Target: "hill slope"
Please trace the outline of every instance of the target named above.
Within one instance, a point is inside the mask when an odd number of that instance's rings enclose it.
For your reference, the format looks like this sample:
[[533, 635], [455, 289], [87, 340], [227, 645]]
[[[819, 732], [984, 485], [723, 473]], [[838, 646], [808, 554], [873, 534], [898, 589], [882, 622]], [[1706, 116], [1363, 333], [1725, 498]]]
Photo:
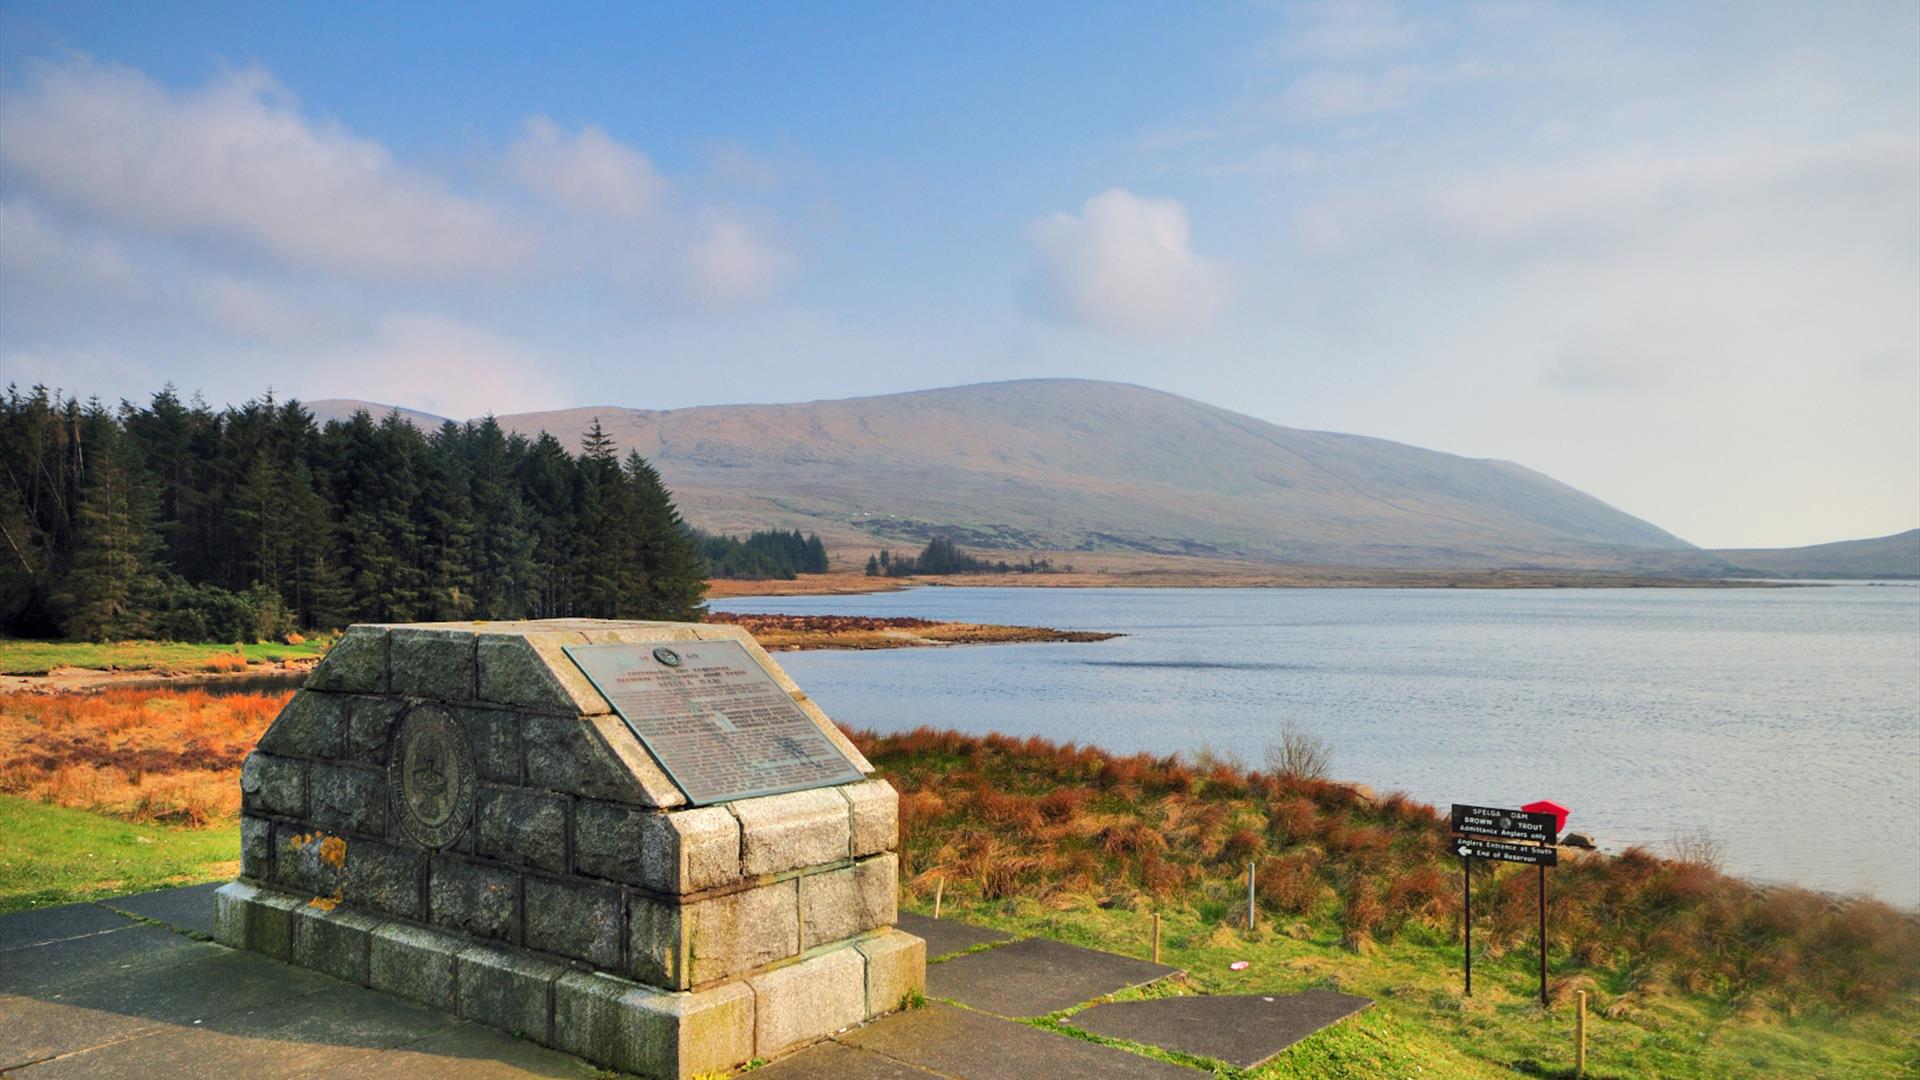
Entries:
[[1712, 553], [1744, 571], [1780, 577], [1819, 578], [1920, 578], [1920, 528], [1882, 537], [1781, 549], [1721, 549]]
[[1034, 550], [1107, 550], [1231, 556], [1309, 564], [1422, 567], [1549, 566], [1717, 571], [1725, 565], [1677, 538], [1557, 481], [1510, 462], [1465, 458], [1368, 437], [1286, 428], [1163, 392], [1123, 384], [1077, 380], [1030, 380], [835, 401], [654, 411], [601, 407], [498, 417], [503, 426], [529, 435], [550, 430], [570, 445], [596, 416], [623, 449], [636, 449], [657, 465], [691, 521], [706, 528], [732, 530], [771, 526], [817, 530], [834, 546], [907, 545], [940, 533], [974, 547]]

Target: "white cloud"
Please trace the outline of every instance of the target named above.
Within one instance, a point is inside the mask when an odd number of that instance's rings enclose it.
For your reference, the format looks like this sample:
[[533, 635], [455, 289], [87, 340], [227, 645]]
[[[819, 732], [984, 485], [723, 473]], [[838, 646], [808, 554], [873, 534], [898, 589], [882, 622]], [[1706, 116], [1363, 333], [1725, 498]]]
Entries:
[[743, 220], [721, 213], [709, 212], [686, 244], [682, 260], [683, 292], [693, 303], [710, 310], [734, 309], [763, 300], [773, 292], [790, 267], [793, 259], [784, 251]]
[[1218, 313], [1226, 298], [1225, 276], [1219, 267], [1191, 250], [1187, 209], [1176, 199], [1143, 197], [1116, 187], [1086, 200], [1079, 217], [1060, 212], [1033, 223], [1026, 232], [1035, 258], [1034, 300], [1039, 311], [1054, 318], [1110, 330], [1128, 332], [1162, 332], [1205, 323]]
[[1401, 251], [1445, 259], [1562, 260], [1604, 252], [1637, 253], [1673, 250], [1751, 252], [1756, 245], [1788, 242], [1829, 248], [1857, 243], [1868, 249], [1895, 247], [1920, 226], [1911, 180], [1920, 173], [1920, 138], [1870, 137], [1828, 145], [1754, 143], [1718, 150], [1626, 151], [1543, 167], [1492, 167], [1397, 178], [1364, 191], [1305, 206], [1295, 216], [1296, 230], [1305, 247], [1318, 253], [1351, 255]]
[[217, 275], [190, 283], [185, 292], [200, 311], [219, 329], [243, 339], [286, 344], [309, 344], [332, 329], [327, 318], [307, 305], [258, 285], [223, 275]]
[[393, 312], [382, 319], [372, 341], [312, 367], [300, 376], [304, 398], [353, 397], [412, 408], [462, 420], [492, 412], [534, 411], [576, 404], [577, 389], [558, 367], [518, 342], [477, 326], [441, 315]]
[[525, 187], [560, 207], [580, 215], [628, 224], [648, 224], [659, 214], [669, 186], [645, 154], [612, 138], [601, 128], [588, 124], [570, 135], [544, 115], [527, 119], [521, 138], [509, 149], [507, 161], [511, 172]]
[[138, 275], [118, 245], [102, 237], [76, 238], [56, 228], [39, 211], [22, 199], [0, 202], [0, 266], [38, 281], [92, 286], [133, 284]]
[[161, 236], [207, 237], [250, 244], [298, 265], [393, 275], [441, 275], [496, 271], [512, 267], [527, 253], [531, 242], [482, 202], [452, 193], [441, 182], [397, 164], [383, 146], [331, 123], [310, 121], [263, 70], [243, 68], [192, 91], [174, 91], [129, 68], [78, 60], [35, 68], [24, 87], [0, 99], [0, 159], [8, 171], [55, 199], [102, 220]]

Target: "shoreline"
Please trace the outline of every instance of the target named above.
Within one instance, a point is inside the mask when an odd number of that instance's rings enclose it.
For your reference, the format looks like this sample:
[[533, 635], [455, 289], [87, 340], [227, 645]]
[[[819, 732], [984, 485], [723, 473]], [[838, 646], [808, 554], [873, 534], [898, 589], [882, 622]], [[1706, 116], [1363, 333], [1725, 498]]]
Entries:
[[[710, 612], [706, 621], [744, 626], [768, 652], [831, 650], [863, 651], [908, 648], [940, 648], [968, 645], [1031, 643], [1093, 643], [1125, 636], [1110, 632], [1059, 630], [1054, 628], [939, 621], [908, 617], [761, 615]], [[226, 689], [238, 684], [261, 681], [263, 692], [298, 688], [298, 681], [320, 661], [317, 657], [252, 663], [236, 670], [141, 668], [109, 669], [57, 666], [45, 672], [0, 675], [0, 693], [90, 693], [117, 688], [187, 690], [203, 687]]]
[[1423, 570], [1379, 570], [1317, 567], [1211, 570], [1164, 567], [1134, 569], [1080, 570], [1038, 574], [984, 574], [871, 577], [859, 572], [806, 573], [790, 580], [711, 579], [708, 584], [707, 600], [750, 599], [760, 597], [821, 596], [888, 593], [927, 587], [982, 588], [1257, 588], [1280, 589], [1460, 589], [1467, 590], [1572, 589], [1757, 589], [1819, 587], [1826, 583], [1770, 579], [1684, 578], [1655, 575], [1568, 571], [1501, 570], [1473, 571]]

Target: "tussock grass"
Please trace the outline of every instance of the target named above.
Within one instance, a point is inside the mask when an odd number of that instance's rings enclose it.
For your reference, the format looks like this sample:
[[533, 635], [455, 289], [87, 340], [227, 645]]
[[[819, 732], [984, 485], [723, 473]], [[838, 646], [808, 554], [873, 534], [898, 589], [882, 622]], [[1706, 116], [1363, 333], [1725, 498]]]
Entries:
[[239, 810], [238, 770], [243, 759], [290, 696], [290, 692], [216, 697], [202, 690], [146, 690], [112, 689], [90, 694], [0, 694], [0, 792], [68, 808], [91, 810], [132, 822], [202, 826], [233, 821]]
[[[1235, 913], [1248, 862], [1256, 864], [1257, 907], [1268, 919], [1310, 919], [1357, 953], [1404, 937], [1459, 942], [1460, 867], [1446, 851], [1448, 825], [1435, 810], [1398, 793], [1379, 799], [1304, 772], [1258, 771], [1212, 757], [1198, 764], [1177, 756], [1121, 755], [1039, 739], [921, 729], [895, 735], [858, 734], [863, 751], [900, 790], [905, 878], [916, 895], [944, 877], [948, 901], [1026, 899], [1068, 907], [1083, 899], [1105, 909], [1141, 910], [1173, 904]], [[1763, 887], [1726, 875], [1694, 847], [1671, 859], [1636, 847], [1615, 858], [1568, 851], [1551, 875], [1550, 950], [1561, 976], [1585, 975], [1627, 997], [1679, 991], [1781, 1015], [1838, 1015], [1911, 999], [1920, 989], [1920, 917], [1867, 898], [1834, 898], [1799, 889]], [[1475, 947], [1494, 957], [1537, 948], [1537, 879], [1532, 868], [1483, 863], [1475, 867]]]

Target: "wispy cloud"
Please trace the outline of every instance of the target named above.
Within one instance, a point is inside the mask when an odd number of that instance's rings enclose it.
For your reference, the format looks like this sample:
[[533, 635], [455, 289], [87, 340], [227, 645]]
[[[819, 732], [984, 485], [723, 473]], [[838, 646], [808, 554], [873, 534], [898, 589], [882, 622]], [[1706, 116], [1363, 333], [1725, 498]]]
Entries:
[[1156, 333], [1204, 324], [1214, 317], [1226, 301], [1226, 281], [1219, 266], [1192, 250], [1187, 209], [1176, 199], [1143, 197], [1116, 187], [1086, 200], [1079, 216], [1059, 212], [1031, 224], [1027, 232], [1034, 259], [1031, 302], [1040, 313], [1055, 319], [1111, 331]]
[[509, 149], [506, 162], [516, 179], [536, 194], [574, 213], [630, 225], [652, 223], [662, 211], [669, 184], [644, 153], [614, 139], [600, 128], [589, 124], [572, 133], [566, 132], [545, 115], [528, 118], [521, 136]]
[[163, 237], [194, 237], [248, 245], [298, 265], [404, 276], [484, 273], [512, 268], [528, 254], [532, 239], [483, 202], [454, 193], [436, 179], [399, 165], [384, 147], [331, 123], [311, 119], [259, 68], [235, 70], [194, 91], [172, 91], [131, 68], [77, 60], [35, 67], [23, 87], [0, 100], [0, 164], [44, 197], [116, 225]]

